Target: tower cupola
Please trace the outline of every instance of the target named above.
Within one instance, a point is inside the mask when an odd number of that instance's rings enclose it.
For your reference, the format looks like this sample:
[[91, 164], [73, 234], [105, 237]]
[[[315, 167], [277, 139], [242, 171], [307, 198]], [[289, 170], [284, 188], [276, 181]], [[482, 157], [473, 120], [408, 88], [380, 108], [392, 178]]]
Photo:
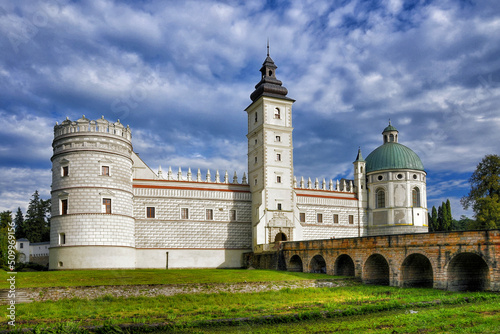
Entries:
[[384, 129], [382, 133], [383, 137], [384, 144], [387, 143], [398, 143], [398, 135], [399, 131], [393, 126], [392, 127], [391, 122], [389, 119], [389, 125]]
[[255, 91], [249, 96], [254, 103], [259, 97], [264, 96], [275, 97], [284, 99], [293, 100], [285, 96], [288, 94], [288, 90], [282, 86], [282, 82], [276, 78], [276, 71], [277, 67], [274, 62], [269, 53], [269, 44], [267, 47], [267, 56], [260, 70], [261, 74], [261, 79], [259, 83], [255, 86]]

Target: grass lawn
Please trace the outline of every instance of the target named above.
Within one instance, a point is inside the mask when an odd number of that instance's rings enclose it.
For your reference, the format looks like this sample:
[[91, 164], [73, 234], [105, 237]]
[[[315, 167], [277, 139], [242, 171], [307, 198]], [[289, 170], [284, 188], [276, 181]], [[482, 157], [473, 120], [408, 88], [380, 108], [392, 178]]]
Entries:
[[[107, 296], [92, 300], [75, 299], [17, 305], [17, 328], [30, 327], [59, 327], [69, 324], [73, 326], [82, 326], [126, 324], [143, 324], [162, 323], [168, 331], [159, 329], [158, 333], [176, 331], [187, 333], [207, 331], [211, 330], [232, 332], [245, 331], [269, 333], [274, 332], [323, 332], [332, 330], [362, 332], [367, 329], [386, 329], [390, 333], [394, 330], [409, 332], [428, 326], [439, 328], [463, 328], [462, 324], [480, 324], [479, 318], [483, 318], [484, 333], [493, 323], [498, 325], [500, 296], [496, 293], [456, 293], [430, 289], [404, 289], [392, 287], [359, 285], [350, 287], [326, 288], [288, 289], [255, 293], [225, 293], [178, 295], [173, 296], [118, 298]], [[434, 318], [437, 314], [446, 315], [439, 324]], [[7, 329], [5, 322], [0, 326], [0, 330]], [[239, 326], [226, 326], [228, 322]], [[452, 315], [460, 314], [461, 319]], [[449, 313], [439, 313], [449, 309]], [[488, 318], [494, 319], [487, 323]]]
[[[126, 285], [157, 284], [226, 283], [295, 281], [309, 279], [316, 279], [335, 278], [323, 274], [301, 273], [267, 270], [223, 269], [180, 269], [158, 270], [87, 270], [32, 272], [18, 272], [16, 278], [16, 284], [17, 288], [48, 287], [87, 286], [106, 285]], [[0, 289], [8, 289], [8, 284], [7, 280], [8, 272], [0, 270]]]

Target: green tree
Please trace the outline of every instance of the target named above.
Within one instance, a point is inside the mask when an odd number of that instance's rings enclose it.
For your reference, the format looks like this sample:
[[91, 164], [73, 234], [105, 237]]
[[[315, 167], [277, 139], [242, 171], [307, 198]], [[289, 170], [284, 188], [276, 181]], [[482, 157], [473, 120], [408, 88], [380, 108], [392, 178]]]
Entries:
[[8, 229], [12, 221], [12, 215], [11, 211], [5, 211], [0, 213], [0, 267], [6, 266], [8, 261]]
[[20, 207], [19, 206], [14, 219], [15, 227], [15, 233], [16, 239], [27, 238], [26, 233], [26, 229], [24, 217]]
[[500, 228], [500, 156], [496, 155], [486, 155], [478, 165], [469, 180], [471, 188], [468, 194], [461, 199], [464, 209], [472, 208], [476, 221], [473, 225], [473, 229], [491, 229]]
[[437, 217], [436, 231], [442, 231], [444, 218], [443, 206], [442, 205], [438, 207], [437, 212], [438, 212]]
[[44, 200], [40, 198], [38, 191], [34, 191], [36, 192], [31, 196], [33, 197], [30, 201], [26, 214], [24, 224], [26, 231], [26, 238], [31, 242], [41, 242], [50, 240], [50, 200]]
[[443, 210], [443, 214], [442, 231], [450, 231], [452, 226], [452, 222], [451, 205], [449, 199], [447, 199], [446, 204], [444, 201], [442, 204]]
[[429, 228], [430, 232], [433, 232], [438, 231], [439, 226], [438, 225], [438, 214], [436, 209], [434, 205], [432, 208], [432, 214], [429, 215]]

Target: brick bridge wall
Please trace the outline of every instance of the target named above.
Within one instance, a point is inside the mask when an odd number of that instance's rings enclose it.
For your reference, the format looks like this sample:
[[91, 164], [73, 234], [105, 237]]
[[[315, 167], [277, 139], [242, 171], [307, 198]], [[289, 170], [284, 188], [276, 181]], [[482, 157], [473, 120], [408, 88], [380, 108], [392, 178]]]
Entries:
[[255, 254], [248, 258], [253, 266], [258, 268], [279, 269], [292, 271], [323, 272], [332, 275], [356, 276], [366, 283], [406, 287], [430, 287], [455, 291], [470, 290], [483, 290], [500, 291], [500, 230], [490, 230], [488, 231], [468, 231], [409, 234], [290, 242], [283, 242], [278, 252]]

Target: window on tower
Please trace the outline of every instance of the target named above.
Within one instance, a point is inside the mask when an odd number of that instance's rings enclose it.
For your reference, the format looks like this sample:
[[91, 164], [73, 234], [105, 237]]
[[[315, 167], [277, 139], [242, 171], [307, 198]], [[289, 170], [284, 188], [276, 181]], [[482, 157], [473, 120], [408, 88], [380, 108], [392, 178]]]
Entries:
[[277, 135], [275, 138], [276, 143], [277, 142], [281, 142], [281, 136]]
[[281, 176], [277, 176], [276, 181], [277, 183], [281, 183]]
[[155, 218], [155, 207], [148, 207], [147, 206], [146, 211], [147, 218]]
[[189, 219], [189, 209], [187, 208], [181, 208], [181, 219]]
[[237, 219], [237, 217], [236, 210], [229, 210], [229, 215], [230, 221], [236, 221]]
[[274, 117], [276, 119], [280, 119], [281, 117], [280, 110], [279, 108], [275, 108], [275, 112]]
[[279, 153], [277, 153], [276, 158], [277, 161], [281, 161], [281, 154]]
[[213, 220], [213, 209], [206, 209], [206, 220]]
[[258, 114], [256, 111], [254, 117], [256, 123], [258, 120]]
[[111, 206], [111, 199], [109, 198], [103, 198], [103, 212], [107, 214], [111, 214], [112, 213]]
[[105, 176], [109, 176], [110, 174], [110, 170], [109, 166], [102, 166], [101, 169], [101, 175]]
[[318, 213], [317, 216], [317, 221], [318, 223], [322, 223], [323, 221], [323, 215], [322, 213]]
[[385, 200], [385, 193], [384, 189], [379, 188], [376, 192], [376, 208], [384, 208], [386, 207]]
[[353, 215], [349, 215], [349, 224], [354, 224], [354, 216]]
[[68, 213], [68, 201], [67, 199], [63, 199], [60, 201], [61, 207], [61, 215], [67, 215]]
[[62, 169], [62, 176], [64, 177], [69, 176], [69, 166], [63, 166]]
[[418, 187], [414, 187], [412, 191], [412, 199], [413, 207], [419, 207], [421, 206], [420, 201], [420, 191]]
[[306, 221], [306, 217], [304, 212], [302, 212], [299, 214], [299, 218], [300, 222], [304, 222]]

